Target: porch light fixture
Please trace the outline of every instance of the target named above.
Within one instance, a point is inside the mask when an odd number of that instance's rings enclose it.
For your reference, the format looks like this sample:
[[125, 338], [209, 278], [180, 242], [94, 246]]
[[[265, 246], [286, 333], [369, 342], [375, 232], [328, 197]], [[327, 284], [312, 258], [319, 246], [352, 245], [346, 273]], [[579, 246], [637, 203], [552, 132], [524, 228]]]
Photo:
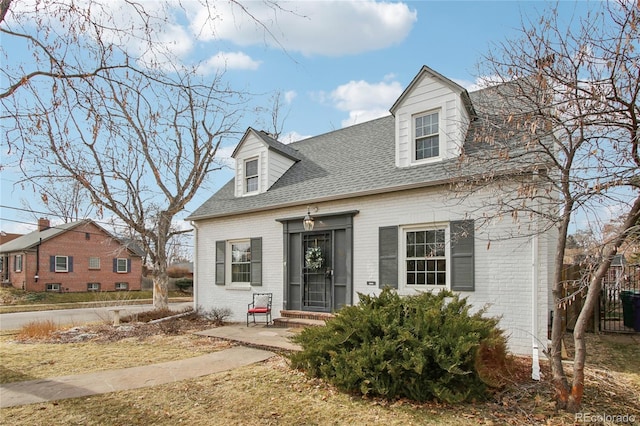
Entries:
[[306, 215], [303, 220], [303, 226], [305, 231], [312, 231], [314, 227], [314, 220], [310, 215], [310, 210], [308, 206], [307, 210], [308, 210]]

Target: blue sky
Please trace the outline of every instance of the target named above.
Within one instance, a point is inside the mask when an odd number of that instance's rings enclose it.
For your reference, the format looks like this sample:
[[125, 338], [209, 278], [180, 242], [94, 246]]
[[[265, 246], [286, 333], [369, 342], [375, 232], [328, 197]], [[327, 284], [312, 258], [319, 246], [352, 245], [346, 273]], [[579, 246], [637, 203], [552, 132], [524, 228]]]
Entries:
[[[232, 8], [225, 2], [215, 2], [220, 18], [213, 32], [203, 25], [197, 3], [186, 0], [187, 13], [173, 13], [171, 22], [158, 31], [157, 39], [168, 41], [178, 56], [186, 63], [203, 61], [202, 73], [212, 72], [224, 64], [227, 78], [235, 88], [265, 94], [255, 99], [267, 108], [270, 93], [281, 92], [284, 103], [281, 113], [284, 123], [281, 140], [286, 142], [320, 134], [384, 115], [424, 64], [473, 91], [478, 76], [474, 67], [491, 44], [517, 36], [522, 19], [533, 19], [548, 6], [555, 3], [540, 1], [410, 1], [406, 2], [344, 1], [301, 1], [281, 3], [281, 8], [289, 10], [276, 12], [260, 1], [247, 1], [243, 3], [250, 13], [267, 26], [279, 44], [237, 8]], [[14, 188], [15, 175], [6, 167], [0, 173], [2, 182], [1, 205], [21, 208], [20, 199], [27, 199], [35, 211], [38, 205], [37, 194]], [[7, 232], [28, 232], [36, 228], [32, 216], [21, 211], [0, 207], [0, 230]], [[231, 169], [214, 174], [181, 218], [186, 216], [232, 176]], [[588, 2], [560, 1], [561, 16], [570, 17], [589, 6]], [[265, 116], [247, 116], [243, 126], [270, 130]], [[223, 148], [222, 155], [230, 155], [237, 140]], [[28, 59], [12, 53], [11, 60]], [[13, 46], [3, 45], [5, 51], [10, 52]], [[112, 0], [113, 8], [117, 7], [119, 0]], [[144, 2], [150, 8], [156, 3]]]

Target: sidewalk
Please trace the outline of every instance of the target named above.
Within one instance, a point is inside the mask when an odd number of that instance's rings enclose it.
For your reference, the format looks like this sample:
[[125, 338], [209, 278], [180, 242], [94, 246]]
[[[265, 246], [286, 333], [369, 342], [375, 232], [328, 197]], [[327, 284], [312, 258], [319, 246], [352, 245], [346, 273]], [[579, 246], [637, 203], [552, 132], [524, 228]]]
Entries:
[[289, 342], [289, 338], [294, 332], [287, 329], [233, 324], [195, 333], [199, 335], [225, 339], [241, 343], [243, 345], [197, 357], [145, 366], [36, 380], [0, 384], [0, 408], [73, 398], [159, 385], [209, 375], [263, 361], [275, 355], [271, 350], [299, 350], [297, 346]]

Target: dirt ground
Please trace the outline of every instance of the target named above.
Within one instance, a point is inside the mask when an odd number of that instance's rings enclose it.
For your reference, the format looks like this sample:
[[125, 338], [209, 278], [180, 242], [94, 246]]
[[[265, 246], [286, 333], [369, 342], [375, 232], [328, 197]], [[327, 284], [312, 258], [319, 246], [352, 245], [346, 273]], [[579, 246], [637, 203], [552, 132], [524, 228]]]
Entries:
[[[572, 414], [557, 412], [553, 400], [548, 362], [542, 361], [542, 381], [534, 381], [530, 378], [531, 360], [526, 357], [517, 358], [513, 370], [509, 372], [510, 382], [504, 388], [493, 391], [487, 400], [455, 406], [434, 402], [419, 404], [409, 401], [390, 401], [346, 395], [317, 379], [307, 378], [302, 372], [291, 370], [286, 357], [278, 356], [269, 361], [238, 372], [228, 373], [224, 378], [225, 403], [215, 406], [221, 419], [231, 419], [245, 401], [246, 385], [247, 377], [264, 377], [264, 382], [257, 383], [250, 392], [273, 399], [274, 388], [278, 389], [278, 408], [266, 408], [278, 413], [278, 419], [271, 418], [266, 424], [286, 424], [296, 410], [300, 411], [300, 392], [310, 392], [308, 404], [317, 405], [313, 424], [341, 424], [347, 405], [352, 412], [362, 409], [361, 420], [367, 416], [373, 406], [387, 414], [378, 414], [378, 419], [383, 422], [388, 414], [390, 419], [405, 419], [408, 423], [477, 424], [585, 424]], [[172, 357], [194, 356], [200, 351], [213, 351], [228, 347], [230, 343], [193, 335], [193, 332], [217, 326], [212, 321], [195, 315], [186, 315], [172, 320], [151, 324], [143, 322], [151, 318], [136, 318], [140, 322], [122, 324], [118, 329], [107, 323], [56, 331], [45, 338], [31, 338], [27, 336], [4, 336], [2, 341], [3, 353], [17, 350], [20, 345], [26, 349], [18, 358], [28, 355], [41, 360], [54, 346], [60, 349], [57, 359], [68, 358], [70, 363], [82, 363], [87, 359], [83, 349], [95, 348], [105, 354], [110, 347], [120, 356], [136, 347], [150, 359], [163, 352]], [[589, 424], [625, 424], [618, 422], [607, 422], [607, 415], [621, 415], [634, 416], [635, 424], [640, 424], [640, 335], [592, 335], [588, 337], [588, 354], [583, 412]], [[34, 412], [40, 419], [37, 424], [55, 424], [55, 418], [47, 419], [47, 410], [37, 410], [35, 405], [1, 410], [20, 425], [21, 419], [33, 419]], [[160, 389], [141, 389], [132, 393], [140, 405], [159, 398]], [[198, 424], [207, 418], [189, 418], [190, 414], [185, 414], [183, 420]], [[568, 354], [572, 355], [572, 338], [568, 335], [565, 340]], [[197, 398], [204, 398], [209, 390], [204, 384]], [[9, 360], [4, 366], [17, 370], [29, 368], [17, 364], [11, 368]], [[40, 374], [46, 377], [48, 365], [43, 365]], [[168, 404], [179, 404], [181, 400], [177, 396]], [[101, 417], [105, 424], [124, 424], [117, 421], [113, 423]], [[571, 372], [571, 361], [566, 361], [567, 372]], [[197, 384], [174, 385], [192, 388]], [[211, 377], [218, 386], [223, 386], [218, 379]], [[72, 401], [64, 401], [57, 404], [77, 404]], [[255, 400], [251, 403], [259, 407], [262, 402]], [[176, 354], [167, 354], [171, 348], [176, 349]], [[394, 421], [388, 420], [387, 424], [399, 424]]]

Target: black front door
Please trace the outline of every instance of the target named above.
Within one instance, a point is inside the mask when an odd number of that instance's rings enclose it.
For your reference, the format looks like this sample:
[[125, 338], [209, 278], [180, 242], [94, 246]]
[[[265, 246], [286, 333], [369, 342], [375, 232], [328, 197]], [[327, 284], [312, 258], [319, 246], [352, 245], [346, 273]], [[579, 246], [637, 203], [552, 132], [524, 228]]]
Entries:
[[332, 308], [333, 268], [333, 249], [332, 232], [322, 232], [322, 233], [303, 234], [302, 254], [303, 264], [303, 279], [302, 306], [303, 310], [327, 312], [331, 312]]
[[352, 236], [353, 216], [358, 213], [354, 211], [341, 214], [321, 216], [316, 216], [315, 230], [305, 232], [301, 218], [279, 220], [283, 223], [284, 233], [284, 271], [285, 275], [283, 308], [289, 310], [299, 310], [319, 312], [333, 312], [352, 303], [352, 254], [353, 240]]

